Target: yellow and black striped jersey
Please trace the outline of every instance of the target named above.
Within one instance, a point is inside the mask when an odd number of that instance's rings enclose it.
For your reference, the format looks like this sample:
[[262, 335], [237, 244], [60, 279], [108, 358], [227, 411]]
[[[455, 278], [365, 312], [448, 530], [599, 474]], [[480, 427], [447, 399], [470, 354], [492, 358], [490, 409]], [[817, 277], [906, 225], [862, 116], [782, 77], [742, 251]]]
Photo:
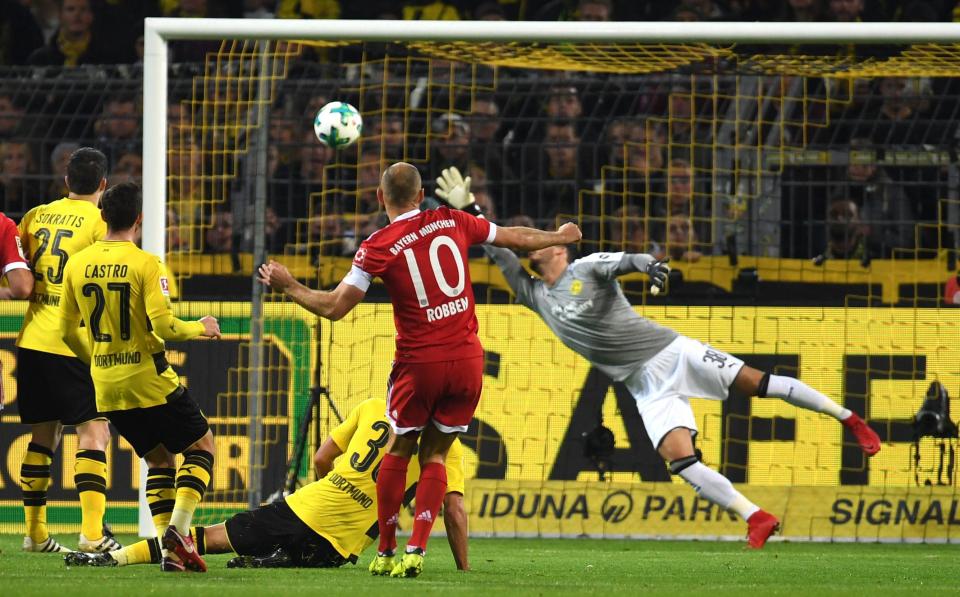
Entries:
[[184, 323], [173, 317], [169, 297], [169, 289], [166, 269], [157, 257], [142, 250], [130, 241], [102, 240], [72, 257], [66, 268], [63, 290], [63, 319], [68, 324], [82, 319], [85, 323], [91, 348], [91, 373], [95, 386], [98, 411], [105, 412], [162, 405], [179, 386], [179, 378], [165, 358], [165, 345], [161, 335], [168, 338], [171, 332], [165, 329], [156, 334], [154, 326], [187, 327], [186, 337], [197, 337], [204, 329], [199, 322]]
[[64, 271], [69, 259], [104, 236], [106, 232], [106, 225], [97, 206], [86, 200], [63, 198], [56, 201], [33, 208], [23, 217], [18, 227], [23, 248], [34, 272], [35, 285], [17, 342], [19, 347], [72, 357], [74, 353], [63, 341], [60, 334], [61, 304]]
[[[331, 432], [331, 437], [343, 453], [327, 476], [302, 488], [286, 498], [286, 502], [298, 517], [312, 529], [325, 538], [346, 558], [357, 556], [372, 542], [377, 521], [376, 490], [376, 477], [389, 436], [390, 427], [386, 417], [386, 404], [384, 399], [370, 399], [363, 402], [351, 411], [346, 420]], [[464, 456], [460, 440], [455, 440], [447, 456], [446, 465], [448, 492], [464, 493]], [[408, 468], [407, 483], [408, 488], [416, 483], [420, 474], [418, 459], [413, 457]]]

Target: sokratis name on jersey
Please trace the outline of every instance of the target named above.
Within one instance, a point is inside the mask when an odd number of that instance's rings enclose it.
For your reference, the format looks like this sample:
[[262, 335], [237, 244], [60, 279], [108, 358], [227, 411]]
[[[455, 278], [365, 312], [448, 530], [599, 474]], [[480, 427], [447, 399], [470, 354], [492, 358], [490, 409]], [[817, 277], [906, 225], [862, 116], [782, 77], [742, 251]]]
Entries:
[[462, 297], [443, 304], [437, 307], [426, 309], [427, 319], [428, 322], [433, 322], [468, 310], [470, 300], [466, 297]]
[[34, 221], [40, 224], [55, 226], [71, 226], [75, 228], [82, 228], [84, 221], [84, 216], [72, 214], [54, 213], [41, 213], [36, 216]]
[[456, 227], [456, 222], [452, 219], [446, 219], [427, 224], [418, 230], [407, 234], [400, 238], [389, 250], [392, 255], [397, 255], [410, 245], [418, 240], [443, 229], [452, 228]]

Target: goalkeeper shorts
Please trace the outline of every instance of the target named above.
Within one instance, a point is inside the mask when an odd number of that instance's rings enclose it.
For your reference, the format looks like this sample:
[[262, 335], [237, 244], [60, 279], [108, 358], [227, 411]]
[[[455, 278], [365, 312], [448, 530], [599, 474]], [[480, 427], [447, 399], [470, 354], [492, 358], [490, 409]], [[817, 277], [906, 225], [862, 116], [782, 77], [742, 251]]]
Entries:
[[725, 400], [729, 395], [730, 388], [744, 364], [742, 360], [696, 340], [683, 336], [679, 336], [658, 354], [644, 364], [642, 368], [623, 381], [635, 399], [645, 427], [654, 447], [658, 448], [664, 436], [673, 429], [680, 427], [688, 428], [695, 436], [698, 431], [689, 401], [691, 397], [719, 400]]
[[387, 405], [387, 416], [396, 433], [401, 435], [413, 431], [421, 431], [430, 421], [441, 431], [446, 433], [465, 432], [473, 418], [482, 390], [483, 356], [464, 359], [423, 363], [395, 362], [388, 382]]

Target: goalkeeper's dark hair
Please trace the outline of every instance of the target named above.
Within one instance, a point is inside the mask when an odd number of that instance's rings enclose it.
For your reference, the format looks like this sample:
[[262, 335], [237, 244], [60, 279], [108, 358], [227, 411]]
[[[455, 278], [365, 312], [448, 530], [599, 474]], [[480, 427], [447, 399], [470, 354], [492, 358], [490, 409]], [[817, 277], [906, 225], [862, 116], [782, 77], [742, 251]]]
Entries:
[[567, 244], [565, 246], [568, 263], [573, 263], [579, 256], [579, 250], [576, 244]]
[[72, 153], [68, 161], [66, 172], [67, 186], [72, 193], [83, 195], [90, 195], [97, 191], [102, 180], [107, 177], [108, 163], [106, 156], [100, 151], [91, 147], [81, 147]]
[[101, 199], [101, 206], [102, 216], [107, 224], [110, 231], [123, 231], [132, 228], [135, 224], [142, 210], [142, 194], [139, 186], [131, 182], [124, 182], [115, 185], [106, 190]]

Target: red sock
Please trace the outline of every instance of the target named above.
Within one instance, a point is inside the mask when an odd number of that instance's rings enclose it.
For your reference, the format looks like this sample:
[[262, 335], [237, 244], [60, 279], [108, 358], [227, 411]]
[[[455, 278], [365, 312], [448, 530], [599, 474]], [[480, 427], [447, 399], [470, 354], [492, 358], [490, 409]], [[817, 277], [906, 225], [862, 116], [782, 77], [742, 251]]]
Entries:
[[396, 550], [396, 533], [398, 516], [404, 497], [409, 459], [390, 454], [386, 454], [382, 460], [376, 483], [378, 503], [379, 553]]
[[414, 523], [411, 537], [408, 543], [408, 548], [420, 548], [425, 550], [429, 536], [443, 501], [447, 486], [447, 479], [445, 465], [440, 463], [432, 462], [423, 466], [416, 491], [416, 506]]

